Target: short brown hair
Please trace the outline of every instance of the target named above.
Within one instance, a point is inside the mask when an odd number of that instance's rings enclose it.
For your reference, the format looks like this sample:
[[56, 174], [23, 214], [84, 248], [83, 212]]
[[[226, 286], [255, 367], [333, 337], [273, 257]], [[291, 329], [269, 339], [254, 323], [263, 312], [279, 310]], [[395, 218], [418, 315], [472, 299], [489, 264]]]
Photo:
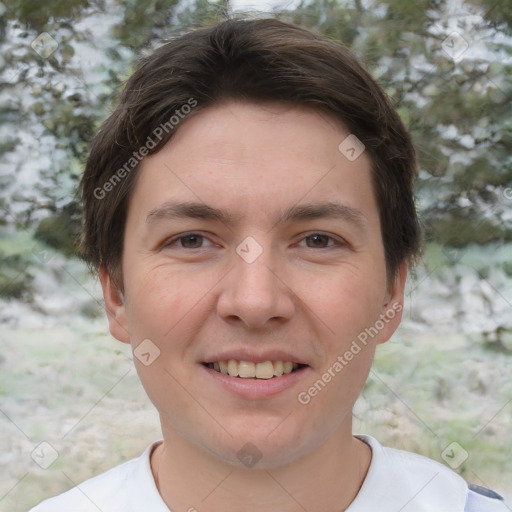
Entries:
[[372, 183], [379, 211], [388, 279], [390, 283], [403, 260], [411, 261], [420, 252], [421, 234], [413, 194], [413, 183], [417, 173], [417, 157], [411, 138], [390, 100], [352, 52], [341, 43], [298, 26], [273, 19], [239, 20], [229, 19], [212, 26], [191, 31], [163, 45], [142, 61], [125, 86], [118, 105], [102, 126], [94, 139], [81, 183], [84, 220], [81, 244], [81, 255], [92, 269], [106, 268], [120, 290], [124, 290], [121, 267], [124, 232], [128, 203], [137, 173], [137, 166], [126, 164], [146, 143], [160, 126], [167, 125], [168, 129], [151, 150], [146, 147], [145, 154], [151, 154], [160, 150], [174, 133], [169, 119], [193, 99], [196, 105], [192, 114], [216, 103], [232, 100], [255, 102], [279, 101], [294, 106], [309, 106], [326, 113], [339, 121], [364, 144], [372, 162]]

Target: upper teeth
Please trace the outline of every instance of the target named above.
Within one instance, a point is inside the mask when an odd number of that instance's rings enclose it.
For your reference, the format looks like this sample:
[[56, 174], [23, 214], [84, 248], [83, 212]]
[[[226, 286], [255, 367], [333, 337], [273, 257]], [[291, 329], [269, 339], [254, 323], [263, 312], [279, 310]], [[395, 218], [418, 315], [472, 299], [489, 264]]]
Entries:
[[[269, 379], [275, 376], [279, 376], [290, 373], [300, 365], [289, 361], [268, 361], [257, 363], [242, 360], [238, 361], [232, 359], [213, 363], [213, 369], [227, 375], [235, 377]], [[212, 367], [211, 362], [209, 367]]]

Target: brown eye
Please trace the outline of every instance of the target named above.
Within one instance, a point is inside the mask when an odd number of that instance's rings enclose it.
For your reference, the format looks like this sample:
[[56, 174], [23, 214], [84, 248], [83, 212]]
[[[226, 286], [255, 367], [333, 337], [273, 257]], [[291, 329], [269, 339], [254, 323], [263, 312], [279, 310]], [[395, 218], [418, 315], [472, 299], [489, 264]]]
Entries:
[[208, 239], [204, 236], [197, 233], [190, 233], [186, 234], [183, 234], [179, 236], [176, 236], [168, 240], [164, 245], [164, 247], [169, 248], [173, 248], [195, 249], [199, 249], [204, 247], [204, 241]]
[[[201, 235], [188, 235], [180, 238], [182, 247], [187, 248], [197, 248], [201, 247], [203, 238]], [[189, 244], [190, 241], [190, 246]]]
[[[343, 242], [342, 242], [331, 236], [320, 233], [313, 233], [310, 235], [306, 236], [301, 240], [306, 240], [306, 247], [309, 249], [327, 249], [338, 246], [344, 246]], [[330, 244], [329, 243], [330, 241], [335, 242]]]
[[305, 240], [312, 240], [312, 245], [308, 244], [308, 247], [313, 248], [323, 248], [328, 246], [328, 241], [333, 238], [327, 235], [319, 234], [313, 234], [315, 235], [310, 235], [306, 237], [305, 236]]

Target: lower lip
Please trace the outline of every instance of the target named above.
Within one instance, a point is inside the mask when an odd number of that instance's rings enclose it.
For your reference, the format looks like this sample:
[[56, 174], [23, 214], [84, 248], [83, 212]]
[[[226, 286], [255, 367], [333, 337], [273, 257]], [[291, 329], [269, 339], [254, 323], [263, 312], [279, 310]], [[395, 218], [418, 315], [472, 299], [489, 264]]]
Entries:
[[269, 379], [242, 378], [225, 375], [201, 364], [199, 365], [206, 373], [210, 380], [218, 384], [230, 392], [244, 398], [253, 400], [262, 399], [276, 395], [286, 390], [291, 388], [306, 376], [309, 371], [309, 366], [303, 367], [291, 373]]

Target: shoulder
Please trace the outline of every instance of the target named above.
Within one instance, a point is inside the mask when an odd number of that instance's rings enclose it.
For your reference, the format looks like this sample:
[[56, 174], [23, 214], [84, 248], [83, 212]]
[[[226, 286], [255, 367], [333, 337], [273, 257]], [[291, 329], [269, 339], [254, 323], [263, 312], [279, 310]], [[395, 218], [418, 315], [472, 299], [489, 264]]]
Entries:
[[463, 512], [505, 512], [510, 510], [506, 505], [502, 497], [497, 493], [489, 489], [473, 484], [468, 484], [468, 492], [466, 506]]
[[[152, 448], [158, 443], [154, 443], [146, 449], [142, 455], [117, 466], [101, 474], [79, 484], [59, 495], [44, 501], [30, 510], [29, 512], [79, 512], [96, 512], [100, 510], [107, 512], [127, 512], [133, 510], [146, 510], [150, 512], [168, 511], [168, 508], [162, 508], [163, 503], [157, 490], [151, 472], [149, 458]], [[146, 508], [147, 504], [155, 506], [151, 509]]]
[[441, 463], [417, 454], [383, 446], [371, 436], [361, 435], [356, 436], [372, 448], [372, 461], [366, 478], [356, 499], [348, 512], [358, 512], [373, 504], [379, 503], [379, 509], [385, 512], [399, 509], [403, 512], [490, 512], [507, 511], [498, 494], [488, 491], [488, 496], [481, 495], [483, 488], [468, 485], [462, 477]]
[[[115, 467], [99, 475], [85, 481], [77, 485], [65, 492], [57, 496], [47, 499], [28, 512], [56, 512], [72, 510], [76, 512], [85, 512], [102, 510], [102, 505], [109, 501], [111, 506], [108, 510], [118, 510], [118, 505], [122, 507], [123, 503], [117, 503], [114, 496], [119, 494], [119, 490], [130, 484], [134, 470], [134, 465], [137, 465], [139, 459], [134, 459]], [[117, 508], [111, 508], [115, 502]]]

